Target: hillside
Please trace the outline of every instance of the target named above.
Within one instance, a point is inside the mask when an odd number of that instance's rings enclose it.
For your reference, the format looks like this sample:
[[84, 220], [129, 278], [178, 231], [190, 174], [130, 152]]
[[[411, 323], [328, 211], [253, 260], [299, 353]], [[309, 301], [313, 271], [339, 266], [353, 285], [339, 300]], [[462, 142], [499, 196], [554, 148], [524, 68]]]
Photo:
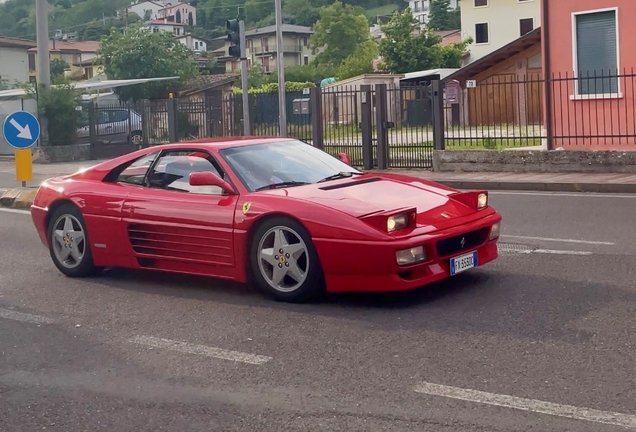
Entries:
[[[58, 29], [77, 31], [80, 39], [95, 39], [108, 32], [113, 26], [122, 28], [126, 23], [126, 18], [116, 19], [117, 11], [130, 4], [131, 0], [48, 0], [51, 6], [49, 26], [52, 34]], [[212, 38], [223, 34], [226, 20], [236, 16], [237, 5], [245, 5], [248, 27], [274, 24], [274, 0], [192, 0], [188, 2], [198, 8], [198, 26], [192, 31], [200, 36]], [[4, 3], [0, 3], [0, 36], [9, 36], [35, 39], [35, 1], [8, 0]], [[318, 8], [332, 3], [336, 0], [284, 0], [284, 18], [286, 22], [301, 25], [312, 25], [318, 18]], [[385, 14], [396, 8], [394, 0], [345, 0], [342, 2], [360, 7], [360, 12], [367, 14], [371, 22], [376, 20], [377, 10]], [[138, 17], [129, 17], [128, 22], [138, 20]]]

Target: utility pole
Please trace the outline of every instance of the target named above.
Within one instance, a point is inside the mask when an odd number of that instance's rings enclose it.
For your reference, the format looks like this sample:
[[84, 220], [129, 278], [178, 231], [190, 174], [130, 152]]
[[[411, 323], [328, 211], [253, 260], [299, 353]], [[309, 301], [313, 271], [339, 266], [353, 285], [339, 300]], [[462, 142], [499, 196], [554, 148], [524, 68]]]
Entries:
[[37, 83], [39, 87], [45, 91], [49, 91], [51, 82], [50, 73], [49, 42], [48, 8], [48, 0], [36, 0], [36, 20], [37, 42]]
[[276, 37], [277, 41], [276, 51], [277, 59], [278, 87], [279, 113], [280, 136], [287, 137], [286, 103], [285, 78], [284, 67], [283, 35], [282, 28], [283, 21], [282, 12], [282, 0], [275, 0]]

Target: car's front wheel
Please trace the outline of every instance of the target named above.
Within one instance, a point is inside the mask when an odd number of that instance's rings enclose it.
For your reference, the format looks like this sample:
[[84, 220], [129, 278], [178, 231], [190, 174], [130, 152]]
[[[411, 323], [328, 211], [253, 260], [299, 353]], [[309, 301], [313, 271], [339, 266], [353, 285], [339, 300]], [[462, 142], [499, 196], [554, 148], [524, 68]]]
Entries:
[[48, 230], [49, 247], [51, 258], [58, 269], [67, 276], [72, 277], [84, 277], [92, 275], [100, 271], [94, 265], [88, 236], [84, 219], [79, 209], [71, 204], [65, 204], [55, 210], [50, 219]]
[[324, 276], [318, 256], [310, 236], [306, 229], [299, 223], [291, 218], [283, 217], [277, 217], [267, 220], [259, 226], [252, 239], [250, 250], [251, 278], [261, 290], [278, 301], [297, 302], [305, 302], [316, 298], [324, 292]]

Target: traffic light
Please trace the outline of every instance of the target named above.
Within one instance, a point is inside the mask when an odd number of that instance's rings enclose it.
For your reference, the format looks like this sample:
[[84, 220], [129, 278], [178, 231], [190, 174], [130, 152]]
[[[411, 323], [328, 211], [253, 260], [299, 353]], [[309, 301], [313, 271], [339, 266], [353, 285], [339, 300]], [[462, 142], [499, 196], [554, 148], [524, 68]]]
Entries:
[[229, 47], [229, 55], [236, 58], [241, 58], [240, 34], [239, 23], [238, 18], [233, 20], [228, 20], [226, 23], [226, 27], [228, 32], [227, 39], [231, 42], [232, 46]]

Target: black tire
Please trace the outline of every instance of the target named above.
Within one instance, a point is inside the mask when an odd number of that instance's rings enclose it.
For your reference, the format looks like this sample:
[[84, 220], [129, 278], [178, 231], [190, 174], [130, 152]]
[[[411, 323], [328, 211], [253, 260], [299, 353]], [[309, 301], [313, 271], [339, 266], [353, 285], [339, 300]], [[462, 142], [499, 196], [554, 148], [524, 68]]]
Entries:
[[[248, 276], [250, 283], [254, 285], [268, 297], [278, 301], [293, 303], [302, 303], [317, 299], [325, 294], [325, 284], [323, 270], [316, 250], [309, 234], [302, 224], [293, 219], [281, 216], [266, 219], [257, 229], [250, 240], [249, 249], [249, 263]], [[282, 291], [273, 287], [266, 279], [260, 265], [260, 254], [259, 245], [265, 236], [269, 237], [268, 232], [277, 226], [295, 232], [305, 245], [305, 255], [298, 260], [298, 265], [308, 264], [308, 269], [305, 273], [304, 281], [292, 291]]]
[[[51, 216], [49, 221], [47, 234], [51, 259], [60, 272], [69, 277], [78, 278], [93, 276], [99, 273], [102, 269], [95, 266], [93, 260], [89, 237], [84, 219], [80, 210], [75, 206], [71, 204], [64, 204], [55, 210]], [[56, 226], [64, 216], [70, 216], [78, 222], [84, 235], [84, 241], [83, 254], [78, 265], [71, 267], [64, 265], [56, 255], [54, 248], [55, 244], [54, 231]]]

